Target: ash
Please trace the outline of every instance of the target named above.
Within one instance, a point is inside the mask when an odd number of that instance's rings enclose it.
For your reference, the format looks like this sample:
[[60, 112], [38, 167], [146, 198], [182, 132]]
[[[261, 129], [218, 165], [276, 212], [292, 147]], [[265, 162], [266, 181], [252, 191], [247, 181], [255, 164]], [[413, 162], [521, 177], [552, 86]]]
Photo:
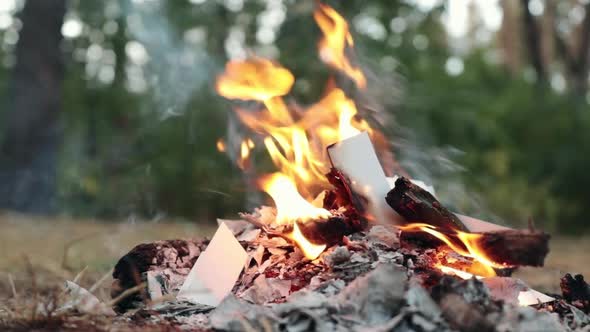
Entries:
[[[400, 244], [395, 227], [380, 226], [344, 237], [339, 245], [331, 246], [314, 261], [306, 259], [300, 249], [284, 239], [263, 230], [249, 220], [225, 221], [248, 253], [248, 262], [231, 294], [216, 308], [177, 300], [162, 301], [177, 292], [192, 265], [207, 243], [200, 241], [185, 241], [185, 245], [166, 246], [166, 241], [154, 243], [160, 250], [147, 252], [158, 253], [158, 258], [142, 257], [143, 264], [139, 272], [148, 285], [146, 293], [123, 303], [120, 311], [134, 309], [125, 314], [172, 322], [182, 329], [193, 330], [250, 331], [474, 331], [590, 331], [590, 318], [586, 313], [560, 298], [553, 303], [526, 307], [518, 306], [517, 295], [524, 285], [520, 280], [504, 277], [482, 282], [476, 279], [465, 280], [442, 274], [432, 266], [433, 249], [422, 249]], [[115, 286], [129, 284], [124, 273], [118, 273], [115, 268]], [[263, 208], [245, 219], [262, 220], [268, 209]], [[122, 262], [139, 255], [133, 250], [118, 263], [119, 270], [123, 270]], [[169, 257], [162, 258], [162, 247]]]

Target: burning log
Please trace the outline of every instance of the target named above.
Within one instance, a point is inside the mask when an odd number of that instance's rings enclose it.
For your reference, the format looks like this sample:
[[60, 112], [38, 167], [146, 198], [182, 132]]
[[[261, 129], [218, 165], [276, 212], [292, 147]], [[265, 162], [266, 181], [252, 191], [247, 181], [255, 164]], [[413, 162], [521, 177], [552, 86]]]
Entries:
[[504, 231], [481, 233], [477, 233], [473, 240], [475, 245], [483, 251], [492, 261], [501, 263], [510, 266], [526, 265], [529, 266], [543, 266], [545, 258], [549, 251], [548, 244], [550, 236], [544, 232], [525, 230], [509, 230]]
[[459, 252], [468, 251], [473, 254], [474, 249], [484, 254], [487, 260], [503, 266], [516, 266], [521, 265], [542, 266], [549, 250], [548, 243], [550, 236], [545, 233], [532, 230], [506, 230], [476, 233], [469, 233], [467, 228], [456, 215], [445, 208], [435, 197], [406, 178], [400, 177], [396, 182], [395, 188], [388, 193], [386, 200], [388, 204], [408, 221], [417, 221], [429, 225], [435, 226], [436, 230], [423, 227], [415, 227], [421, 231], [403, 235], [402, 239], [406, 241], [416, 239], [420, 241], [427, 241], [432, 247], [432, 241], [440, 240], [455, 248], [459, 248]]
[[456, 215], [448, 210], [431, 194], [427, 191], [414, 184], [408, 179], [404, 177], [399, 177], [395, 183], [395, 187], [386, 195], [386, 201], [392, 208], [409, 222], [420, 222], [429, 224], [444, 229], [468, 232], [467, 228]]
[[353, 233], [362, 230], [366, 224], [364, 224], [359, 221], [356, 222], [343, 215], [335, 215], [329, 218], [323, 219], [311, 220], [305, 223], [297, 222], [298, 227], [307, 240], [315, 244], [325, 244], [329, 246], [333, 245], [342, 241], [343, 236], [352, 234]]

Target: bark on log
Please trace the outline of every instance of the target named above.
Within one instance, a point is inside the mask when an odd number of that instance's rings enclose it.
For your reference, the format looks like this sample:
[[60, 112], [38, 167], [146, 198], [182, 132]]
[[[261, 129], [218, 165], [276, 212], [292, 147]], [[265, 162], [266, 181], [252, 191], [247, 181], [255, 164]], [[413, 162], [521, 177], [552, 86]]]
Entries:
[[481, 236], [474, 241], [477, 245], [489, 258], [495, 262], [513, 266], [523, 265], [532, 266], [543, 266], [545, 257], [549, 251], [548, 243], [550, 236], [544, 232], [525, 230], [510, 230], [485, 233], [475, 233]]
[[365, 224], [357, 220], [357, 221], [349, 219], [345, 216], [341, 215], [336, 215], [326, 219], [314, 220], [303, 223], [299, 222], [297, 223], [299, 228], [302, 233], [311, 243], [318, 244], [326, 244], [329, 246], [338, 243], [342, 241], [343, 236], [348, 235], [361, 230], [364, 229]]
[[459, 219], [456, 215], [448, 210], [440, 204], [434, 196], [425, 190], [414, 184], [408, 179], [404, 177], [399, 177], [395, 183], [395, 188], [388, 193], [386, 199], [387, 203], [399, 214], [409, 222], [413, 222], [426, 223], [447, 230], [456, 230], [468, 232], [467, 228]]
[[[440, 204], [431, 194], [414, 184], [406, 178], [401, 177], [396, 181], [395, 188], [388, 193], [386, 200], [390, 206], [409, 222], [419, 222], [428, 224], [438, 227], [440, 232], [444, 233], [453, 243], [463, 246], [462, 242], [456, 235], [455, 230], [468, 232], [467, 228], [455, 215]], [[525, 265], [532, 266], [542, 266], [549, 249], [548, 245], [549, 235], [542, 232], [527, 230], [508, 230], [495, 232], [473, 233], [480, 235], [474, 242], [492, 261], [511, 266]], [[424, 232], [403, 234], [401, 239], [433, 246], [440, 241]]]
[[[544, 232], [525, 230], [509, 230], [502, 231], [479, 233], [470, 233], [479, 237], [471, 239], [471, 245], [477, 247], [493, 262], [507, 266], [543, 266], [545, 258], [549, 251], [548, 244], [550, 236]], [[401, 232], [400, 239], [402, 245], [409, 243], [414, 246], [427, 247], [433, 248], [445, 244], [440, 240], [426, 232]], [[466, 250], [465, 246], [456, 234], [446, 233], [450, 241]]]

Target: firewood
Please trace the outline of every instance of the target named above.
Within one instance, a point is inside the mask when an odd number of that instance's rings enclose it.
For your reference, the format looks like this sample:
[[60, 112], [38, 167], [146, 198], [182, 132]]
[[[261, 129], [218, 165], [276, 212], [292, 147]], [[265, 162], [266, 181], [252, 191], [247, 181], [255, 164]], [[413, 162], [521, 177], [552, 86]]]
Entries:
[[[457, 237], [456, 231], [468, 232], [466, 227], [455, 214], [446, 209], [428, 192], [414, 184], [406, 178], [401, 177], [396, 181], [395, 188], [390, 191], [386, 198], [387, 203], [409, 222], [417, 222], [429, 224], [438, 227], [438, 231], [446, 235], [455, 244], [464, 247], [461, 240]], [[510, 230], [476, 233], [480, 236], [474, 240], [476, 245], [492, 261], [509, 266], [525, 265], [532, 266], [542, 266], [549, 249], [548, 245], [549, 235], [543, 232], [530, 230]], [[407, 233], [402, 233], [402, 238], [405, 242], [409, 241], [433, 247], [442, 242], [438, 240], [425, 232]]]
[[300, 230], [307, 240], [308, 239], [311, 243], [318, 244], [326, 244], [329, 246], [341, 242], [343, 236], [348, 235], [361, 230], [364, 228], [365, 224], [356, 219], [356, 221], [348, 218], [342, 215], [335, 215], [327, 219], [323, 219], [311, 220], [303, 223], [299, 222], [297, 223]]
[[550, 236], [544, 232], [527, 230], [509, 230], [504, 231], [481, 233], [475, 233], [482, 235], [474, 241], [489, 259], [495, 262], [502, 263], [511, 266], [525, 265], [530, 266], [543, 266], [545, 257], [549, 251], [548, 243]]
[[444, 229], [468, 232], [467, 228], [456, 215], [447, 209], [431, 194], [427, 191], [414, 184], [408, 178], [401, 177], [396, 180], [394, 188], [387, 194], [386, 199], [387, 203], [399, 214], [406, 219], [407, 222], [413, 222], [426, 223]]
[[[470, 233], [477, 237], [470, 240], [473, 247], [484, 253], [487, 258], [496, 263], [507, 267], [520, 266], [543, 266], [545, 258], [549, 251], [548, 244], [550, 236], [544, 232], [527, 230], [508, 230], [504, 231], [477, 233]], [[417, 246], [425, 248], [435, 248], [444, 244], [442, 241], [431, 235], [424, 232], [401, 232], [400, 240], [403, 246]], [[450, 241], [466, 250], [465, 246], [456, 234], [442, 232], [447, 236]]]
[[568, 302], [586, 313], [590, 313], [590, 286], [584, 279], [583, 275], [579, 274], [573, 277], [568, 273], [561, 278], [560, 285], [564, 299], [568, 301]]

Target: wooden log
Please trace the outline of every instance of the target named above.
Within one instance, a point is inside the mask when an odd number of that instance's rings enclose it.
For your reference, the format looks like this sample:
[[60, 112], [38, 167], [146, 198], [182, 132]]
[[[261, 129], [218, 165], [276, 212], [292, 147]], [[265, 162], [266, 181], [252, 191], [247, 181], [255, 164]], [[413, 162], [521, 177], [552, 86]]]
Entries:
[[481, 233], [473, 233], [480, 236], [473, 240], [477, 247], [483, 251], [488, 258], [497, 263], [501, 263], [510, 266], [526, 265], [529, 266], [543, 266], [545, 258], [549, 251], [548, 243], [550, 238], [549, 234], [540, 231], [522, 230], [508, 230], [504, 231]]
[[[499, 265], [503, 265], [507, 267], [522, 266], [543, 266], [545, 258], [549, 251], [548, 244], [550, 236], [544, 232], [527, 230], [508, 230], [502, 231], [476, 233], [470, 233], [468, 242], [470, 246], [485, 254], [488, 259]], [[444, 244], [444, 242], [425, 232], [402, 232], [400, 236], [400, 240], [403, 246], [411, 245], [426, 248], [435, 248]], [[466, 251], [468, 249], [456, 233], [442, 232], [453, 243]]]
[[415, 223], [426, 223], [447, 230], [456, 230], [468, 232], [468, 228], [464, 225], [456, 215], [441, 205], [435, 197], [427, 191], [414, 184], [408, 179], [404, 177], [399, 177], [395, 183], [395, 187], [386, 195], [386, 202], [399, 214], [408, 222]]
[[[417, 222], [436, 226], [438, 231], [446, 235], [453, 243], [466, 249], [463, 243], [459, 238], [456, 231], [469, 232], [467, 228], [456, 215], [445, 208], [430, 193], [416, 185], [406, 178], [400, 177], [395, 184], [395, 188], [388, 193], [386, 200], [388, 204], [409, 222]], [[516, 230], [509, 229], [499, 231], [472, 233], [478, 235], [469, 237], [474, 245], [484, 253], [491, 260], [496, 263], [511, 266], [525, 265], [532, 266], [542, 266], [548, 251], [548, 243], [550, 236], [543, 232], [528, 230]], [[405, 234], [401, 233], [405, 241], [412, 240], [422, 243], [430, 244], [442, 243], [424, 232]]]
[[299, 222], [297, 223], [300, 230], [307, 240], [315, 244], [325, 244], [329, 246], [333, 245], [342, 241], [343, 236], [351, 234], [364, 229], [367, 224], [359, 219], [351, 219], [344, 215], [340, 214], [336, 214], [328, 219], [311, 220], [303, 223]]

